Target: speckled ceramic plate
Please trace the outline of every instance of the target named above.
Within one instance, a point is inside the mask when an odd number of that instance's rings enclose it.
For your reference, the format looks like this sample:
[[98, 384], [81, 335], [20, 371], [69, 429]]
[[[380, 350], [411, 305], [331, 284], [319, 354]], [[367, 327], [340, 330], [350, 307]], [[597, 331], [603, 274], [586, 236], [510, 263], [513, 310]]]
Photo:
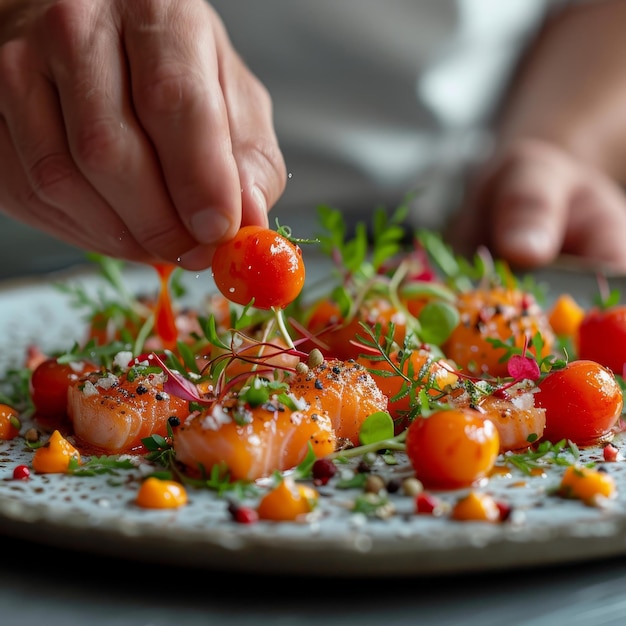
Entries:
[[[588, 507], [579, 502], [550, 496], [561, 475], [556, 467], [539, 477], [507, 472], [490, 480], [487, 490], [512, 505], [514, 514], [510, 522], [499, 524], [455, 522], [447, 518], [413, 514], [413, 499], [396, 493], [390, 496], [396, 513], [387, 519], [371, 519], [349, 512], [355, 492], [321, 487], [321, 505], [315, 517], [304, 523], [277, 523], [236, 524], [231, 520], [226, 500], [208, 491], [190, 491], [188, 505], [177, 510], [144, 510], [133, 504], [142, 469], [101, 476], [34, 475], [27, 481], [11, 480], [14, 466], [29, 462], [32, 454], [19, 438], [11, 442], [0, 442], [0, 533], [95, 554], [203, 569], [339, 577], [414, 576], [446, 574], [562, 563], [626, 553], [626, 462], [616, 462], [607, 467], [618, 484], [618, 497], [606, 507]], [[23, 360], [25, 347], [33, 341], [48, 350], [64, 347], [82, 336], [82, 319], [52, 283], [57, 280], [78, 281], [92, 291], [104, 288], [100, 277], [81, 272], [39, 280], [12, 282], [0, 286], [0, 373]], [[568, 290], [586, 301], [596, 292], [593, 275], [553, 269], [538, 275], [538, 280], [551, 282], [554, 292]], [[128, 273], [130, 289], [156, 289], [155, 277], [137, 269]], [[196, 294], [206, 292], [211, 281], [201, 276], [190, 276]], [[603, 460], [598, 448], [584, 451], [583, 460]], [[401, 457], [391, 472], [410, 473], [408, 463]], [[450, 504], [461, 492], [440, 494]]]

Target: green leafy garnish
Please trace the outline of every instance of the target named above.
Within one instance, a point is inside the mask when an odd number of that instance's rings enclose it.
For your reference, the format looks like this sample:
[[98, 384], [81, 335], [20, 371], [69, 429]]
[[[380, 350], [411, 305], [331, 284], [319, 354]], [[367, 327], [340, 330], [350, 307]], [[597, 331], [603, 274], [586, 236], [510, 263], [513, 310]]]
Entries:
[[366, 445], [379, 442], [380, 441], [390, 439], [394, 436], [394, 423], [389, 413], [380, 411], [372, 414], [366, 418], [361, 426], [359, 433], [359, 440], [362, 445]]

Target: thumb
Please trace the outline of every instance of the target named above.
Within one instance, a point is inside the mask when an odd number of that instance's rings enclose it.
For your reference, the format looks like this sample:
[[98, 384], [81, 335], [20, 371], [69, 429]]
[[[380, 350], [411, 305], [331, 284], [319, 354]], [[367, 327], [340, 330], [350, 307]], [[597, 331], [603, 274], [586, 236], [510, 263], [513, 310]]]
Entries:
[[519, 155], [507, 163], [497, 174], [490, 187], [491, 196], [484, 199], [488, 206], [488, 217], [490, 246], [495, 255], [520, 268], [532, 268], [552, 262], [561, 251], [567, 228], [569, 199], [574, 183], [572, 168], [566, 160], [530, 157]]

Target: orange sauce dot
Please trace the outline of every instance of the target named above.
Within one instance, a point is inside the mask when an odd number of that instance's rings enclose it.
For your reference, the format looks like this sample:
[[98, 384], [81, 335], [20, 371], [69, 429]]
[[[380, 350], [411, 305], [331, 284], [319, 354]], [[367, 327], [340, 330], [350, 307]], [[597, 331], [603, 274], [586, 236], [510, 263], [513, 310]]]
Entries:
[[477, 521], [496, 522], [500, 521], [500, 510], [493, 497], [488, 494], [472, 490], [468, 494], [457, 501], [451, 512], [451, 517], [458, 521], [469, 521], [473, 520]]
[[301, 519], [313, 510], [317, 504], [319, 496], [318, 492], [314, 489], [305, 485], [298, 484], [292, 479], [287, 477], [261, 499], [257, 511], [260, 519], [276, 521], [295, 521]]
[[45, 445], [37, 449], [33, 457], [32, 465], [37, 473], [66, 473], [71, 461], [74, 460], [80, 464], [81, 456], [77, 449], [66, 439], [62, 436], [58, 430], [55, 430]]
[[505, 465], [495, 465], [490, 472], [490, 476], [495, 477], [511, 477], [511, 470]]
[[136, 504], [141, 507], [154, 509], [177, 508], [186, 504], [188, 500], [186, 491], [182, 485], [176, 481], [166, 480], [162, 480], [155, 477], [148, 477], [140, 486], [136, 499]]
[[594, 468], [590, 468], [582, 466], [569, 466], [564, 473], [560, 484], [559, 493], [563, 497], [579, 499], [590, 505], [594, 505], [600, 499], [605, 499], [614, 497], [616, 493], [616, 486], [613, 477], [606, 472], [599, 471]]

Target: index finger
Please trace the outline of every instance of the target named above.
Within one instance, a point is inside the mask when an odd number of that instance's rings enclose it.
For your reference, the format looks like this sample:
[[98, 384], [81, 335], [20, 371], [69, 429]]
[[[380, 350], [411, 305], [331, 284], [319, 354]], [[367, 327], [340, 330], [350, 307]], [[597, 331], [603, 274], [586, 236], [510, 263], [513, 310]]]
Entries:
[[206, 2], [181, 2], [131, 3], [128, 10], [132, 17], [127, 23], [124, 39], [129, 62], [134, 105], [137, 116], [156, 149], [170, 196], [183, 223], [200, 244], [212, 244], [234, 236], [241, 223], [241, 186], [232, 147], [228, 117], [221, 87], [217, 58], [221, 24]]

